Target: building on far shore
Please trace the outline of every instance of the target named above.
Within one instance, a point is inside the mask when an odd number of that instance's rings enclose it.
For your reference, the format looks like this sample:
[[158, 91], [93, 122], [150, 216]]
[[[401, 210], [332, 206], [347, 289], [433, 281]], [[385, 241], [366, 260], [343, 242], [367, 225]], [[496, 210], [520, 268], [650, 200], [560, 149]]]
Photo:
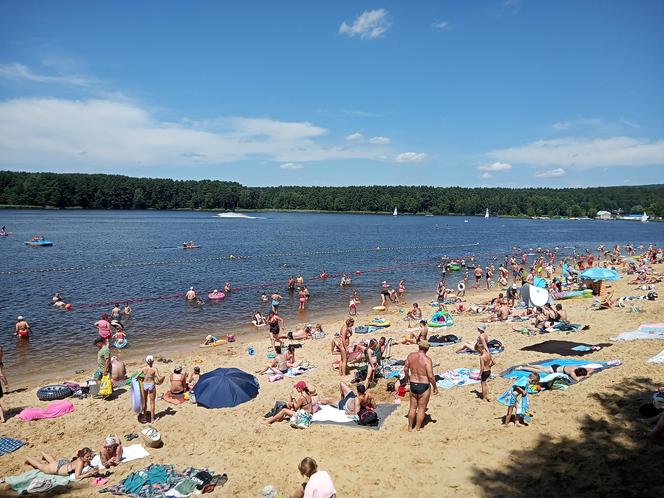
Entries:
[[612, 219], [611, 213], [607, 211], [603, 211], [603, 210], [597, 212], [595, 219], [600, 220], [608, 220]]

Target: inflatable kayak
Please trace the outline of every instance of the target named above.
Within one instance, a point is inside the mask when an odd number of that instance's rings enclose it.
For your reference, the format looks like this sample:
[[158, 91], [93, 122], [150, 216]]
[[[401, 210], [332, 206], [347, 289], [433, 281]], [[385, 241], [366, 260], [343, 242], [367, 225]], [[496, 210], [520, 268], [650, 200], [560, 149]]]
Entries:
[[215, 291], [208, 294], [208, 298], [211, 300], [223, 300], [225, 297], [225, 293], [223, 292]]

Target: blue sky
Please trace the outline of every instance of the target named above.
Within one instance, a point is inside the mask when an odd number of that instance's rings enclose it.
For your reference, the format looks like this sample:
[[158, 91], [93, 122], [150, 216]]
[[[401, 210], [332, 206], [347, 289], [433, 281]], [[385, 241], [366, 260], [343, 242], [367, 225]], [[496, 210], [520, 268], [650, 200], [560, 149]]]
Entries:
[[664, 170], [664, 2], [505, 0], [477, 2], [300, 1], [267, 2], [83, 1], [49, 2], [27, 0], [0, 2], [0, 169], [36, 171], [98, 172], [170, 178], [235, 180], [247, 185], [343, 185], [582, 186], [663, 183]]

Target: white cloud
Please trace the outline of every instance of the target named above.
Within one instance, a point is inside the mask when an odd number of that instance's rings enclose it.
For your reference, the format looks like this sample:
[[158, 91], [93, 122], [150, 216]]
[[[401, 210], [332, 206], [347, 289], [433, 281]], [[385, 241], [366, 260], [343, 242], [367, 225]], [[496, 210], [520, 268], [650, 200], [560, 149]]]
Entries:
[[348, 141], [356, 141], [361, 140], [364, 138], [362, 133], [356, 132], [346, 136], [345, 139]]
[[359, 16], [350, 24], [345, 21], [340, 24], [339, 33], [352, 37], [358, 37], [362, 39], [374, 39], [379, 38], [390, 28], [390, 23], [388, 11], [384, 9], [378, 9], [364, 12]]
[[10, 64], [0, 64], [0, 78], [18, 81], [27, 81], [40, 83], [60, 84], [78, 86], [88, 86], [93, 82], [89, 79], [78, 75], [45, 75], [37, 73], [33, 71], [25, 65], [16, 63]]
[[395, 161], [401, 163], [417, 163], [425, 161], [429, 158], [428, 154], [424, 153], [408, 152], [404, 152], [399, 154], [395, 157]]
[[508, 171], [512, 169], [512, 165], [510, 164], [499, 162], [493, 162], [495, 163], [481, 165], [477, 168], [482, 171], [492, 172], [503, 171]]
[[49, 98], [28, 98], [0, 101], [0, 165], [12, 168], [39, 168], [47, 165], [51, 170], [78, 168], [103, 169], [108, 170], [114, 166], [161, 166], [214, 165], [245, 160], [266, 160], [281, 163], [293, 163], [329, 160], [360, 159], [379, 160], [379, 151], [374, 147], [358, 145], [353, 147], [330, 144], [325, 141], [327, 130], [308, 122], [286, 122], [268, 118], [224, 117], [200, 122], [185, 117], [171, 122], [157, 119], [136, 103], [104, 99], [72, 100]]
[[438, 30], [443, 31], [447, 31], [453, 28], [453, 26], [447, 21], [437, 21], [432, 24], [432, 27]]
[[566, 175], [566, 171], [562, 168], [557, 168], [555, 169], [536, 173], [534, 176], [538, 178], [550, 178], [561, 177]]
[[380, 145], [387, 145], [391, 143], [391, 139], [387, 137], [380, 136], [376, 136], [369, 139], [369, 142], [373, 144]]
[[622, 136], [605, 138], [578, 138], [572, 137], [549, 140], [541, 140], [514, 147], [490, 151], [488, 156], [501, 161], [508, 161], [512, 163], [542, 166], [573, 167], [579, 169], [587, 169], [608, 166], [639, 166], [664, 165], [664, 139], [652, 141]]
[[290, 163], [285, 163], [280, 165], [281, 170], [298, 170], [303, 168], [303, 165], [295, 163], [289, 162]]
[[382, 117], [382, 115], [377, 113], [362, 110], [358, 109], [349, 109], [342, 111], [346, 114], [352, 116], [377, 118]]
[[490, 178], [494, 176], [492, 174], [488, 172], [484, 172], [481, 176], [481, 178]]
[[572, 125], [573, 124], [569, 121], [559, 121], [561, 122], [557, 122], [552, 125], [551, 126], [552, 129], [556, 131], [562, 131], [567, 129], [571, 127]]

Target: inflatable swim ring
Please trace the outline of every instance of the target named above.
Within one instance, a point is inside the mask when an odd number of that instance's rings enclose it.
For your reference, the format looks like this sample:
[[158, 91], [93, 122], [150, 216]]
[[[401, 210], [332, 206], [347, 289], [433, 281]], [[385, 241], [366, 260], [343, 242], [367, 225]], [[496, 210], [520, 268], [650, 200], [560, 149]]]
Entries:
[[114, 348], [118, 349], [122, 349], [128, 347], [128, 342], [126, 338], [125, 338], [121, 340], [115, 340], [112, 345], [113, 345]]
[[372, 309], [372, 310], [377, 311], [385, 311], [386, 309], [386, 307], [384, 306], [374, 306]]
[[465, 286], [464, 282], [459, 282], [457, 286], [458, 291], [462, 292], [463, 291], [465, 290]]
[[225, 298], [225, 294], [226, 293], [217, 291], [218, 292], [212, 292], [208, 294], [208, 298], [211, 300], [222, 300]]
[[428, 327], [436, 327], [453, 326], [454, 322], [453, 316], [447, 311], [443, 310], [444, 311], [439, 311], [435, 313], [427, 323]]
[[135, 413], [140, 413], [142, 406], [142, 397], [143, 395], [142, 382], [136, 378], [131, 379], [131, 386], [130, 390], [131, 392], [132, 408]]

